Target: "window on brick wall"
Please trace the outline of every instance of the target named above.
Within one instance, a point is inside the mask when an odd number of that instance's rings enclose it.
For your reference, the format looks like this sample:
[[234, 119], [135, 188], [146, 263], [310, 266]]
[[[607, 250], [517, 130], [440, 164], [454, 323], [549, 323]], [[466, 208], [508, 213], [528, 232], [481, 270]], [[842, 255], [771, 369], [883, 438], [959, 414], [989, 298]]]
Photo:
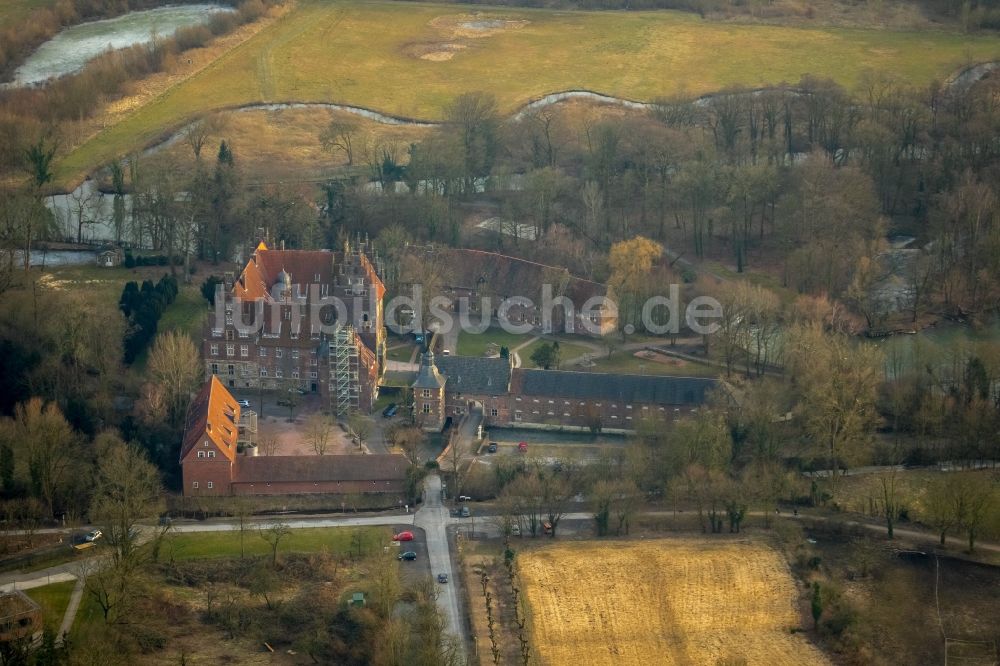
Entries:
[[498, 409], [496, 408], [492, 408], [490, 411], [491, 416], [493, 417], [497, 417], [498, 415]]
[[199, 487], [199, 483], [198, 481], [194, 481], [192, 484], [192, 486], [194, 489], [198, 489]]
[[213, 363], [211, 366], [211, 370], [212, 374], [218, 374], [219, 372], [219, 368], [218, 364]]
[[217, 344], [211, 344], [210, 347], [210, 354], [214, 356], [217, 356], [219, 352], [219, 345]]
[[259, 355], [262, 359], [263, 358], [267, 357], [267, 348], [263, 347], [260, 347], [258, 351], [259, 351]]
[[249, 356], [249, 349], [248, 345], [241, 345], [240, 351], [241, 355], [241, 357], [245, 358]]
[[429, 398], [431, 395], [431, 391], [428, 389], [423, 389], [423, 391], [422, 396], [425, 398]]
[[213, 489], [214, 485], [213, 481], [208, 481], [207, 484], [207, 488], [209, 489]]
[[200, 458], [204, 458], [206, 452], [201, 450], [199, 450], [197, 454], [197, 457]]
[[260, 376], [262, 377], [266, 377], [268, 376], [268, 372], [267, 368], [260, 368]]
[[283, 371], [279, 369], [275, 370], [275, 377], [278, 378], [282, 378], [283, 376]]
[[275, 351], [275, 358], [282, 358], [283, 356], [283, 350], [280, 348], [276, 348]]
[[291, 358], [296, 359], [300, 358], [299, 357], [299, 350], [295, 349], [294, 349], [292, 350], [291, 351]]
[[234, 356], [235, 354], [235, 345], [233, 344], [227, 344], [226, 347], [226, 355], [230, 357]]
[[429, 414], [430, 412], [430, 407], [431, 407], [430, 403], [423, 403], [422, 410], [423, 414]]

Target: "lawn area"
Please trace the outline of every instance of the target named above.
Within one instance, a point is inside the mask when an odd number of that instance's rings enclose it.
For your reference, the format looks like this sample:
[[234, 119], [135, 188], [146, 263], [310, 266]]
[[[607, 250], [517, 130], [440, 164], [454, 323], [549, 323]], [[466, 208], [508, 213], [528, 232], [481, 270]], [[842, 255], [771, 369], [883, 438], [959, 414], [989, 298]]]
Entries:
[[404, 344], [404, 345], [394, 348], [390, 348], [387, 353], [388, 360], [403, 362], [409, 362], [413, 352], [415, 345]]
[[[586, 354], [597, 354], [594, 350], [589, 347], [563, 340], [559, 340], [560, 352], [561, 358], [563, 363], [562, 368], [567, 370], [568, 367], [565, 362], [582, 356]], [[544, 344], [551, 344], [550, 340], [539, 339], [524, 348], [517, 353], [521, 356], [522, 366], [528, 368], [535, 367], [531, 360], [531, 355], [537, 349]]]
[[492, 342], [499, 346], [507, 346], [511, 351], [517, 346], [529, 341], [535, 336], [531, 334], [515, 334], [509, 333], [500, 328], [492, 327], [480, 334], [465, 332], [460, 332], [458, 342], [458, 348], [454, 353], [464, 356], [484, 356], [488, 347]]
[[481, 31], [463, 25], [469, 10], [460, 6], [385, 2], [301, 0], [296, 8], [195, 75], [179, 83], [74, 150], [57, 165], [57, 181], [64, 182], [143, 145], [208, 111], [262, 102], [330, 102], [371, 108], [384, 113], [426, 120], [441, 120], [448, 105], [460, 93], [484, 89], [496, 96], [502, 113], [511, 113], [530, 100], [555, 90], [586, 89], [630, 99], [649, 100], [674, 93], [698, 95], [737, 85], [754, 86], [798, 81], [804, 73], [830, 78], [853, 89], [865, 71], [880, 71], [917, 87], [945, 77], [966, 64], [1000, 57], [1000, 40], [991, 35], [821, 27], [809, 28], [712, 22], [681, 12], [591, 12], [477, 7], [476, 21], [495, 19], [513, 22], [497, 30]]
[[[370, 544], [383, 538], [387, 540], [391, 535], [391, 528], [304, 528], [291, 530], [290, 535], [280, 541], [279, 554], [292, 552], [305, 553], [327, 550], [333, 553], [350, 553], [355, 533], [366, 543]], [[240, 552], [240, 535], [238, 531], [231, 532], [179, 533], [171, 536], [169, 545], [164, 546], [164, 552], [173, 552], [174, 558], [180, 560], [238, 556]], [[244, 533], [246, 555], [264, 555], [270, 553], [270, 547], [259, 534], [255, 527], [251, 527]]]
[[73, 590], [77, 581], [67, 581], [47, 585], [27, 590], [26, 594], [42, 607], [45, 624], [53, 630], [58, 631], [61, 624]]
[[197, 341], [201, 339], [201, 328], [208, 314], [207, 302], [201, 293], [199, 286], [195, 284], [181, 285], [177, 298], [164, 313], [158, 325], [158, 330], [164, 332], [178, 330], [187, 333]]
[[606, 355], [594, 359], [595, 365], [588, 368], [578, 367], [566, 367], [562, 369], [610, 373], [660, 375], [705, 377], [714, 377], [719, 375], [721, 371], [718, 367], [679, 360], [674, 363], [666, 363], [638, 358], [634, 356], [632, 351], [615, 351], [609, 359]]

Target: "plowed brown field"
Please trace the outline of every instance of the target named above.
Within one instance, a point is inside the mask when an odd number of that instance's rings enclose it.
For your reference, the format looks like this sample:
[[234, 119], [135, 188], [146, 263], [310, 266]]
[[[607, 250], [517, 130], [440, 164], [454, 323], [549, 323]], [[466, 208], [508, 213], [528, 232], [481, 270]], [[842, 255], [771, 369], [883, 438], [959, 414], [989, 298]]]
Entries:
[[776, 666], [804, 666], [830, 663], [803, 635], [789, 633], [802, 622], [795, 605], [798, 593], [786, 563], [779, 554], [765, 545], [742, 541], [716, 542], [671, 539], [645, 542], [613, 542], [560, 544], [523, 553], [518, 558], [531, 620], [534, 651], [539, 664], [583, 666], [637, 664], [736, 664]]

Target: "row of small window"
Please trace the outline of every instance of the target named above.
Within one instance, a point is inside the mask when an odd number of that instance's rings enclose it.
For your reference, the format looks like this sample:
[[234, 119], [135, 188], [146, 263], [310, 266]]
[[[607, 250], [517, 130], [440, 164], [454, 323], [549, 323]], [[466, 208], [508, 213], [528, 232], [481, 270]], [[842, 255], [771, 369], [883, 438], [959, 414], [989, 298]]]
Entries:
[[[226, 356], [232, 357], [235, 356], [235, 345], [231, 344], [226, 344]], [[245, 358], [249, 356], [249, 345], [240, 345], [240, 356]], [[210, 355], [214, 356], [218, 356], [219, 352], [219, 345], [214, 343], [210, 345]], [[268, 347], [258, 347], [258, 356], [265, 359], [268, 355]], [[285, 351], [281, 348], [275, 348], [275, 358], [283, 358]], [[296, 349], [291, 349], [290, 354], [292, 359], [299, 359], [300, 350]], [[318, 365], [318, 360], [314, 357], [311, 361], [311, 365]], [[316, 354], [315, 350], [311, 350], [310, 355], [315, 356]]]
[[[213, 489], [214, 487], [214, 482], [212, 481], [207, 481], [206, 484], [207, 489]], [[198, 481], [194, 481], [193, 483], [192, 481], [192, 488], [194, 489], [198, 489], [199, 487], [199, 483]]]
[[[260, 368], [260, 377], [265, 378], [269, 376], [267, 368]], [[291, 373], [291, 379], [300, 379], [300, 372], [294, 369]], [[283, 370], [277, 369], [274, 373], [274, 378], [283, 378]], [[318, 379], [318, 372], [313, 371], [309, 373], [309, 379]]]
[[198, 458], [216, 458], [216, 451], [208, 451], [200, 450], [196, 453]]
[[[540, 403], [540, 399], [533, 399], [532, 403], [536, 404]], [[611, 404], [610, 407], [612, 409], [616, 409], [618, 408], [617, 404]], [[570, 406], [570, 401], [564, 401], [564, 406]], [[514, 399], [518, 402], [522, 401], [522, 397], [517, 397]], [[556, 402], [550, 399], [546, 402], [549, 404], [553, 404]], [[630, 410], [632, 409], [632, 405], [625, 405], [625, 408]], [[603, 403], [595, 403], [595, 407], [601, 407]], [[585, 406], [586, 402], [579, 402], [579, 406]], [[648, 409], [644, 405], [643, 409]]]

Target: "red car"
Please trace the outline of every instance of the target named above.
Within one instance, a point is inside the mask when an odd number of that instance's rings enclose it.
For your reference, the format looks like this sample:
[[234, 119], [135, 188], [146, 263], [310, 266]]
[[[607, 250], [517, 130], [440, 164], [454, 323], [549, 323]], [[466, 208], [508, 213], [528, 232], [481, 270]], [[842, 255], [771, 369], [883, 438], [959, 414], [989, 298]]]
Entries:
[[393, 536], [392, 539], [394, 541], [413, 541], [414, 537], [413, 533], [409, 531], [404, 531], [400, 533]]
[[527, 442], [521, 441], [518, 445], [518, 450], [523, 453], [527, 451]]

